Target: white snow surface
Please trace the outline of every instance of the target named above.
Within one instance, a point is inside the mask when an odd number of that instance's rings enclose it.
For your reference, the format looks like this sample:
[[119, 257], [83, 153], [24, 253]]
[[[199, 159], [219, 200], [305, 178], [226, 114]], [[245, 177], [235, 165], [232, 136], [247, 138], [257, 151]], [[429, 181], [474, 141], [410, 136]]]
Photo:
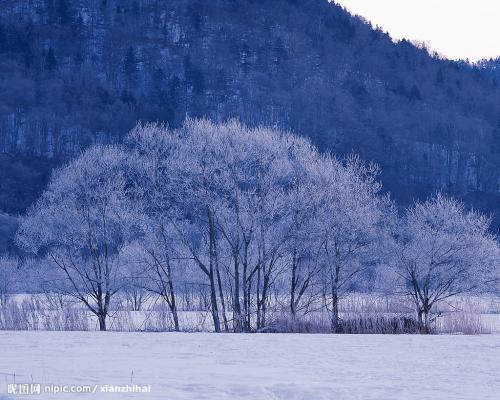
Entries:
[[61, 385], [151, 385], [151, 393], [145, 394], [47, 394], [26, 396], [12, 395], [8, 399], [155, 399], [254, 399], [258, 400], [275, 399], [291, 400], [338, 399], [383, 400], [500, 399], [500, 335], [465, 336], [459, 335], [426, 336], [410, 335], [332, 335], [262, 334], [163, 333], [65, 332], [23, 331], [19, 332], [0, 332], [0, 399], [14, 379], [19, 383], [30, 382]]

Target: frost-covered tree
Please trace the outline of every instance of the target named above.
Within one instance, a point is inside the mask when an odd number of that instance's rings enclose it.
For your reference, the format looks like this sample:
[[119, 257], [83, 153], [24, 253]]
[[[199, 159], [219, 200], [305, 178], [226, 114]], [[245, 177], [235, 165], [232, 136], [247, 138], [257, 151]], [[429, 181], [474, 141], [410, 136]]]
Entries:
[[135, 242], [135, 255], [142, 267], [142, 278], [141, 282], [144, 288], [162, 298], [170, 309], [175, 330], [180, 330], [177, 306], [175, 277], [182, 275], [182, 271], [174, 271], [179, 266], [181, 247], [179, 232], [177, 227], [182, 224], [183, 211], [178, 184], [181, 170], [188, 167], [187, 162], [183, 162], [186, 152], [182, 153], [183, 144], [177, 134], [162, 125], [150, 124], [138, 125], [129, 133], [128, 142], [130, 146], [131, 162], [136, 173], [136, 184], [133, 189], [137, 222], [141, 225], [142, 236]]
[[143, 246], [149, 257], [149, 264], [153, 267], [147, 270], [156, 286], [167, 288], [161, 294], [169, 304], [173, 314], [175, 314], [175, 287], [172, 270], [173, 262], [182, 259], [184, 269], [188, 268], [187, 263], [196, 266], [206, 278], [210, 294], [210, 309], [215, 330], [221, 331], [221, 316], [225, 320], [224, 299], [222, 283], [218, 260], [218, 241], [215, 223], [222, 193], [216, 190], [213, 178], [220, 167], [218, 158], [213, 156], [217, 146], [210, 136], [210, 130], [196, 129], [203, 121], [187, 121], [183, 127], [175, 130], [152, 124], [136, 127], [129, 136], [129, 142], [134, 150], [139, 168], [142, 172], [139, 188], [140, 208], [145, 227]]
[[332, 332], [342, 332], [340, 305], [343, 298], [356, 290], [373, 287], [378, 267], [392, 264], [402, 290], [414, 298], [422, 330], [428, 329], [430, 311], [435, 303], [455, 294], [471, 291], [494, 279], [495, 268], [498, 264], [498, 244], [488, 231], [488, 220], [477, 213], [466, 213], [461, 204], [440, 196], [409, 209], [399, 229], [393, 205], [387, 196], [381, 195], [377, 166], [365, 164], [354, 156], [343, 159], [318, 152], [307, 139], [264, 127], [247, 127], [234, 120], [219, 123], [203, 120], [188, 120], [177, 129], [155, 124], [137, 125], [122, 147], [96, 146], [56, 173], [42, 197], [23, 220], [17, 238], [23, 248], [45, 257], [58, 267], [53, 289], [76, 297], [97, 316], [101, 329], [105, 329], [112, 296], [122, 289], [136, 311], [141, 307], [146, 291], [164, 300], [172, 315], [173, 329], [180, 330], [178, 298], [190, 291], [205, 301], [203, 308], [211, 314], [214, 331], [237, 331], [264, 330], [286, 314], [294, 320], [320, 307], [330, 315]]
[[430, 333], [432, 319], [429, 315], [436, 303], [456, 295], [482, 290], [489, 283], [493, 283], [498, 277], [500, 262], [499, 244], [489, 230], [489, 218], [474, 211], [467, 211], [462, 203], [446, 196], [439, 194], [427, 201], [419, 202], [408, 208], [403, 218], [398, 240], [398, 259], [396, 271], [400, 290], [414, 301], [421, 333]]
[[307, 314], [314, 307], [322, 292], [319, 277], [323, 265], [319, 256], [319, 250], [321, 246], [321, 238], [317, 229], [322, 223], [316, 201], [317, 197], [311, 195], [311, 189], [310, 184], [299, 186], [293, 197], [293, 205], [294, 232], [287, 244], [288, 260], [289, 265], [288, 269], [289, 309], [292, 321], [300, 314]]
[[[215, 330], [228, 329], [231, 319], [233, 331], [250, 330], [252, 315], [256, 316], [257, 328], [265, 326], [267, 307], [270, 301], [271, 289], [289, 266], [288, 243], [297, 232], [312, 206], [307, 204], [312, 190], [308, 185], [308, 164], [319, 158], [318, 153], [307, 140], [265, 128], [248, 128], [233, 120], [220, 125], [204, 120], [188, 120], [181, 128], [174, 130], [155, 125], [137, 126], [128, 139], [136, 155], [137, 162], [145, 173], [139, 184], [142, 201], [142, 210], [147, 219], [143, 244], [157, 266], [164, 264], [162, 275], [157, 269], [156, 282], [166, 281], [167, 287], [174, 283], [170, 278], [160, 280], [160, 276], [173, 276], [168, 270], [174, 262], [185, 270], [187, 259], [205, 275], [210, 293], [211, 309]], [[159, 261], [169, 259], [168, 265]]]
[[[223, 318], [226, 308], [230, 307], [232, 314], [232, 329], [237, 332], [251, 329], [253, 315], [257, 330], [268, 325], [268, 307], [271, 302], [272, 288], [278, 289], [279, 277], [287, 273], [290, 264], [289, 243], [307, 218], [309, 210], [306, 199], [311, 193], [306, 188], [308, 164], [320, 156], [307, 140], [266, 128], [248, 128], [233, 120], [222, 125], [203, 121], [189, 121], [184, 128], [191, 140], [188, 150], [193, 158], [198, 153], [198, 166], [190, 186], [202, 191], [197, 199], [211, 199], [202, 205], [198, 204], [190, 209], [211, 210], [211, 219], [207, 218], [209, 231], [213, 228], [213, 245], [217, 283]], [[228, 304], [224, 304], [226, 292], [230, 293]], [[199, 176], [207, 176], [203, 181], [199, 181]]]
[[54, 173], [47, 189], [23, 219], [17, 235], [17, 242], [24, 249], [48, 258], [65, 279], [60, 283], [55, 281], [53, 290], [60, 290], [82, 302], [98, 319], [100, 330], [106, 330], [106, 320], [112, 298], [124, 285], [120, 259], [121, 252], [133, 232], [132, 203], [127, 194], [127, 187], [130, 176], [128, 169], [128, 155], [118, 147], [98, 146], [88, 150], [80, 157]]
[[[264, 227], [265, 221], [282, 222], [281, 218], [271, 217], [268, 213], [277, 212], [276, 204], [280, 201], [281, 213], [285, 210], [283, 198], [283, 162], [287, 156], [285, 141], [271, 131], [263, 129], [249, 129], [234, 121], [223, 124], [215, 124], [205, 120], [188, 120], [184, 126], [176, 130], [154, 125], [139, 126], [130, 134], [130, 141], [136, 150], [140, 164], [144, 166], [145, 178], [141, 180], [141, 189], [144, 194], [144, 213], [151, 220], [146, 224], [149, 235], [145, 235], [149, 254], [154, 255], [158, 266], [160, 248], [163, 260], [188, 259], [207, 277], [210, 294], [211, 309], [215, 330], [229, 329], [227, 311], [230, 306], [233, 313], [233, 330], [239, 331], [249, 324], [250, 317], [249, 284], [251, 277], [259, 275], [265, 269], [262, 287], [264, 292], [257, 301], [259, 309], [265, 308], [263, 299], [267, 299], [266, 289], [269, 285], [271, 270], [266, 257], [276, 250], [272, 245], [258, 263], [257, 235], [269, 235], [270, 226]], [[165, 264], [163, 276], [172, 276]], [[229, 292], [230, 296], [229, 304], [226, 298]], [[261, 224], [258, 231], [257, 218]], [[173, 282], [167, 278], [168, 286]], [[151, 245], [157, 249], [154, 254]]]
[[[231, 147], [230, 156], [226, 160], [226, 170], [225, 185], [228, 190], [225, 212], [218, 220], [218, 226], [223, 235], [224, 241], [231, 249], [233, 278], [233, 316], [236, 323], [235, 329], [250, 329], [250, 319], [252, 312], [252, 290], [255, 294], [256, 324], [258, 329], [265, 327], [267, 320], [267, 309], [270, 299], [272, 286], [276, 285], [278, 276], [289, 268], [288, 246], [306, 215], [303, 186], [304, 180], [299, 179], [299, 170], [305, 170], [306, 155], [317, 156], [316, 150], [306, 140], [265, 128], [245, 129], [237, 123], [233, 128], [241, 130], [236, 141], [227, 141]], [[304, 206], [301, 213], [296, 211]]]
[[317, 227], [320, 243], [318, 253], [322, 263], [322, 283], [324, 287], [324, 301], [331, 318], [332, 332], [339, 332], [341, 328], [339, 314], [339, 303], [342, 296], [356, 289], [362, 281], [374, 271], [380, 257], [376, 250], [380, 242], [385, 225], [392, 217], [391, 213], [392, 207], [387, 198], [379, 195], [381, 185], [376, 179], [378, 171], [376, 166], [363, 164], [357, 157], [350, 157], [344, 163], [327, 156], [316, 173], [319, 216], [319, 223]]

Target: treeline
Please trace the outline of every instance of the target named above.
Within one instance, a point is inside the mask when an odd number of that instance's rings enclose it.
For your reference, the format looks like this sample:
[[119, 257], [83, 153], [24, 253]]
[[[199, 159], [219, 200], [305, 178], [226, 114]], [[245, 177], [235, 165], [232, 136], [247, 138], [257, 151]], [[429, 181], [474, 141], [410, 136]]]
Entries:
[[498, 240], [488, 231], [489, 219], [478, 213], [466, 210], [460, 202], [438, 194], [427, 201], [416, 203], [400, 217], [388, 196], [382, 194], [376, 165], [363, 163], [356, 155], [341, 159], [329, 154], [320, 153], [307, 139], [263, 127], [247, 128], [235, 120], [220, 124], [205, 120], [188, 120], [178, 129], [155, 124], [136, 125], [122, 145], [97, 145], [54, 173], [46, 191], [22, 220], [17, 236], [18, 246], [49, 263], [50, 291], [71, 296], [79, 301], [98, 318], [100, 329], [105, 330], [113, 299], [121, 292], [154, 293], [167, 304], [176, 330], [180, 330], [177, 305], [179, 290], [190, 290], [193, 294], [206, 293], [215, 331], [252, 331], [265, 329], [269, 323], [269, 308], [281, 302], [284, 317], [296, 320], [319, 309], [329, 314], [332, 332], [342, 332], [339, 302], [354, 291], [388, 291], [409, 296], [413, 301], [420, 332], [429, 332], [433, 307], [442, 300], [461, 293], [490, 289], [498, 277], [500, 256]]
[[348, 14], [341, 6], [326, 0], [235, 0], [176, 0], [41, 0], [25, 2], [4, 0], [0, 9], [0, 152], [10, 154], [15, 159], [0, 162], [0, 209], [11, 214], [22, 213], [42, 191], [53, 164], [43, 160], [49, 157], [60, 163], [92, 144], [119, 142], [137, 121], [161, 121], [177, 128], [187, 116], [222, 121], [236, 116], [248, 126], [274, 126], [308, 136], [319, 149], [345, 155], [356, 151], [363, 159], [381, 164], [384, 185], [404, 207], [416, 198], [423, 199], [437, 189], [456, 196], [484, 211], [498, 213], [500, 149], [499, 86], [481, 67], [462, 62], [452, 62], [406, 40], [396, 43], [384, 31]]

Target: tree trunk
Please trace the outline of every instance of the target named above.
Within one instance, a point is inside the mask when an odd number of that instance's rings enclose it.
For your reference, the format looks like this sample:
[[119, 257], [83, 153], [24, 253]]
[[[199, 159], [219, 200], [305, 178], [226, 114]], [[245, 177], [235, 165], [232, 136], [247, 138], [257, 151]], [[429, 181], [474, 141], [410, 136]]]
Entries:
[[242, 279], [243, 287], [243, 304], [244, 324], [244, 328], [247, 332], [250, 328], [249, 309], [250, 304], [249, 293], [249, 287], [250, 283], [247, 283], [247, 261], [246, 259], [243, 265], [243, 275]]
[[244, 281], [248, 283], [246, 283], [245, 286], [246, 294], [244, 298], [245, 298], [245, 327], [246, 331], [250, 331], [251, 329], [251, 298], [252, 282], [252, 278], [248, 278]]
[[426, 308], [422, 308], [418, 310], [417, 314], [418, 318], [418, 322], [419, 332], [422, 334], [429, 334], [431, 333], [429, 317], [429, 312]]
[[332, 307], [331, 322], [332, 332], [335, 333], [341, 333], [341, 326], [339, 316], [338, 294], [336, 290], [332, 290]]
[[99, 331], [106, 331], [107, 329], [106, 324], [106, 320], [110, 297], [109, 293], [104, 294], [102, 288], [101, 284], [97, 283], [97, 291], [96, 295], [97, 301], [97, 310], [96, 314], [98, 319], [99, 327]]
[[180, 328], [179, 324], [178, 313], [176, 304], [176, 300], [174, 290], [173, 283], [169, 278], [169, 287], [171, 295], [170, 298], [170, 306], [172, 315], [174, 322], [174, 330], [179, 332]]
[[256, 295], [256, 302], [257, 306], [256, 319], [257, 319], [256, 324], [256, 328], [259, 329], [262, 327], [261, 320], [261, 301], [260, 296], [261, 276], [261, 268], [259, 264], [257, 271]]
[[268, 293], [269, 288], [270, 280], [269, 274], [265, 272], [264, 268], [263, 275], [263, 280], [262, 295], [261, 300], [262, 304], [261, 307], [261, 323], [262, 327], [265, 327], [266, 323], [267, 304], [266, 304]]
[[226, 314], [226, 309], [223, 290], [221, 277], [218, 265], [218, 261], [216, 264], [216, 271], [219, 290], [219, 296], [221, 300], [222, 313], [223, 319], [224, 328], [227, 333], [229, 331], [228, 322]]
[[106, 316], [103, 312], [99, 312], [97, 316], [98, 318], [99, 326], [99, 330], [101, 331], [105, 331], [107, 330], [106, 323]]
[[233, 252], [234, 268], [234, 289], [233, 312], [233, 329], [236, 334], [242, 331], [242, 321], [240, 299], [240, 284], [239, 267], [238, 256], [237, 252]]
[[211, 309], [214, 324], [214, 328], [215, 332], [221, 332], [220, 320], [219, 316], [215, 282], [214, 273], [215, 251], [216, 253], [215, 245], [216, 237], [214, 220], [212, 212], [208, 208], [207, 212], [209, 225], [209, 278], [210, 289]]
[[332, 308], [331, 318], [332, 330], [333, 333], [341, 333], [341, 326], [339, 316], [339, 296], [338, 292], [339, 272], [339, 268], [337, 265], [335, 268], [335, 275], [332, 280], [331, 294]]
[[143, 296], [142, 295], [139, 291], [134, 290], [133, 295], [132, 293], [133, 299], [133, 310], [136, 311], [141, 311], [142, 305]]
[[243, 328], [246, 332], [251, 330], [251, 294], [252, 276], [248, 276], [249, 270], [249, 260], [248, 253], [250, 241], [246, 239], [244, 243], [243, 272], [242, 280], [243, 290]]
[[212, 218], [212, 226], [214, 230], [213, 252], [213, 256], [216, 273], [217, 277], [217, 281], [219, 290], [219, 295], [221, 302], [223, 321], [225, 331], [228, 332], [229, 330], [227, 317], [226, 312], [226, 308], [223, 289], [221, 276], [219, 267], [219, 263], [216, 238], [215, 233], [215, 224]]
[[216, 292], [214, 278], [213, 274], [213, 270], [211, 269], [209, 277], [210, 283], [210, 289], [211, 311], [214, 324], [214, 328], [215, 332], [221, 332], [220, 319], [219, 320], [218, 308]]
[[295, 250], [294, 253], [292, 261], [292, 271], [290, 295], [290, 312], [293, 320], [295, 320], [296, 316], [296, 302], [295, 298], [297, 285], [297, 280], [296, 276], [297, 270], [297, 266], [295, 254]]
[[175, 305], [173, 305], [172, 308], [172, 314], [174, 322], [174, 331], [178, 332], [180, 331], [180, 327], [179, 322], [177, 310]]

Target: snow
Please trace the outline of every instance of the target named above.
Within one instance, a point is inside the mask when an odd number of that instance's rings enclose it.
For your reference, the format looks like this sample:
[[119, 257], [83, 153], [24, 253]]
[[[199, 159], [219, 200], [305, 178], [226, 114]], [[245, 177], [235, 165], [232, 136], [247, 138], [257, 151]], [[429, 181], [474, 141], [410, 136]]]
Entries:
[[30, 399], [194, 399], [295, 399], [434, 400], [445, 399], [464, 400], [499, 399], [500, 387], [500, 335], [465, 336], [461, 335], [420, 336], [416, 335], [326, 335], [172, 333], [64, 332], [0, 332], [0, 399], [15, 374], [17, 383], [29, 382], [62, 385], [151, 385], [151, 394], [60, 394], [23, 397]]

